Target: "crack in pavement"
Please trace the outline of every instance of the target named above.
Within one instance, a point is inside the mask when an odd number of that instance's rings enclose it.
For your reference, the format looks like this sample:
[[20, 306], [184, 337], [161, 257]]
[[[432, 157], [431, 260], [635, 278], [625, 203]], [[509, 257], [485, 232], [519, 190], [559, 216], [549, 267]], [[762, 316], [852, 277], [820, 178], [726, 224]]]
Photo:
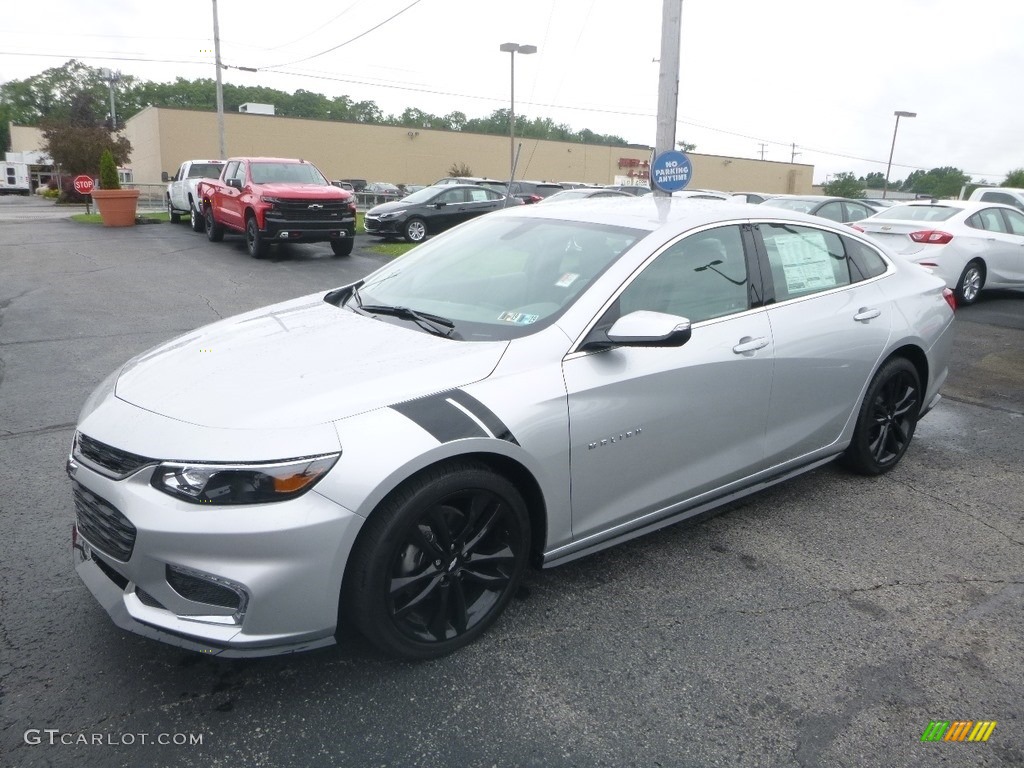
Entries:
[[204, 299], [208, 306], [214, 313], [219, 319], [223, 319], [223, 317], [213, 306], [210, 299], [206, 296], [200, 293], [200, 297]]
[[1016, 416], [1024, 416], [1024, 411], [1016, 410], [1011, 408], [973, 400], [946, 394], [942, 398], [958, 403], [969, 405], [993, 411], [1010, 414]]
[[94, 339], [120, 338], [126, 336], [133, 337], [143, 335], [152, 335], [156, 334], [169, 337], [173, 334], [185, 334], [195, 329], [191, 328], [172, 330], [136, 331], [112, 334], [82, 335], [66, 337], [59, 337], [0, 342], [0, 348], [10, 346], [29, 344], [39, 344]]
[[5, 440], [64, 431], [76, 428], [76, 422], [70, 422], [68, 423], [58, 424], [15, 432], [7, 431], [0, 432], [0, 440]]

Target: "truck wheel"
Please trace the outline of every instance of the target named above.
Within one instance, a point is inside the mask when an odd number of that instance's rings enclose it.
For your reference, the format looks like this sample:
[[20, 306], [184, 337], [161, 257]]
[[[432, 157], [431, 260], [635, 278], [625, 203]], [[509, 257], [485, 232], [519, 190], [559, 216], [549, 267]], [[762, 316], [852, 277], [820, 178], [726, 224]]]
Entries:
[[224, 236], [224, 228], [216, 222], [213, 215], [212, 207], [206, 206], [204, 213], [204, 225], [206, 234], [209, 241], [214, 242], [221, 242]]
[[204, 231], [205, 224], [203, 218], [202, 213], [196, 209], [194, 201], [190, 199], [189, 203], [190, 207], [190, 223], [193, 231], [199, 233]]
[[352, 253], [353, 247], [353, 240], [350, 236], [344, 239], [334, 240], [331, 241], [331, 247], [335, 256], [348, 256]]
[[170, 222], [173, 223], [179, 223], [181, 219], [180, 213], [176, 212], [171, 203], [170, 199], [168, 197], [167, 204], [167, 210]]
[[250, 215], [246, 221], [246, 243], [248, 252], [250, 256], [256, 259], [264, 259], [267, 255], [269, 245], [260, 233], [255, 216]]

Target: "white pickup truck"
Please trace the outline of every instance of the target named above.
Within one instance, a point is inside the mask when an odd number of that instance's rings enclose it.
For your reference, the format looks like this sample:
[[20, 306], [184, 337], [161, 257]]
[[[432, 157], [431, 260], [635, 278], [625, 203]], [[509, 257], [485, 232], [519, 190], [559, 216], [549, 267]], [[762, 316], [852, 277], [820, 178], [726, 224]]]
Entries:
[[226, 161], [220, 160], [187, 160], [181, 164], [180, 168], [169, 182], [166, 195], [166, 205], [170, 220], [175, 223], [179, 222], [182, 216], [188, 216], [193, 230], [198, 233], [204, 231], [203, 215], [196, 191], [198, 183], [204, 179], [217, 179]]

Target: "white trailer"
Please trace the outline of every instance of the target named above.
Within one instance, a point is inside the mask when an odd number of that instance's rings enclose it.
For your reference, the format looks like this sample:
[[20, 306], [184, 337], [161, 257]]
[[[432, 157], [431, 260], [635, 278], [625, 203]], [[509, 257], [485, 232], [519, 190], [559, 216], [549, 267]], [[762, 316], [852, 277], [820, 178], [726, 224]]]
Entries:
[[14, 194], [31, 195], [31, 188], [30, 169], [28, 163], [18, 162], [9, 162], [5, 161], [1, 167], [2, 173], [0, 177], [0, 194]]

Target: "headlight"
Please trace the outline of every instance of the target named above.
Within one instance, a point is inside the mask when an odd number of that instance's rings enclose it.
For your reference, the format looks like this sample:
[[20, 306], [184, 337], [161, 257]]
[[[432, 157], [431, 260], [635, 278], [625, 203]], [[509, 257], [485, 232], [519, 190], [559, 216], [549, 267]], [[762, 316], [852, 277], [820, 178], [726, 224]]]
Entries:
[[379, 215], [379, 219], [390, 219], [395, 218], [402, 215], [406, 213], [406, 210], [399, 210], [401, 211], [396, 211], [384, 213]]
[[254, 504], [282, 501], [296, 498], [310, 489], [326, 474], [339, 458], [339, 453], [299, 458], [271, 463], [247, 464], [211, 464], [176, 462], [164, 462], [156, 467], [150, 482], [153, 487], [174, 497], [191, 503], [223, 505]]
[[276, 197], [271, 196], [261, 195], [260, 200], [265, 203], [274, 204], [279, 203], [280, 199]]

